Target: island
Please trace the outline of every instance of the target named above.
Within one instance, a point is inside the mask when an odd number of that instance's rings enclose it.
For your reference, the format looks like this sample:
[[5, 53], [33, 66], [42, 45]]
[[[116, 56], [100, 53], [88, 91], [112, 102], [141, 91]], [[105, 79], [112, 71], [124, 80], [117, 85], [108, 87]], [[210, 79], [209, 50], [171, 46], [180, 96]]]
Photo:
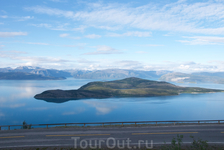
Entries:
[[135, 77], [131, 77], [125, 79], [112, 81], [98, 82], [90, 82], [76, 90], [48, 90], [34, 96], [34, 98], [44, 100], [50, 102], [54, 102], [59, 103], [64, 102], [70, 100], [86, 99], [93, 98], [102, 99], [100, 98], [125, 97], [143, 97], [162, 96], [177, 95], [181, 93], [200, 93], [219, 92], [223, 92], [222, 90], [210, 89], [201, 88], [195, 87], [183, 87], [174, 85], [167, 82], [161, 81], [155, 81], [137, 78]]

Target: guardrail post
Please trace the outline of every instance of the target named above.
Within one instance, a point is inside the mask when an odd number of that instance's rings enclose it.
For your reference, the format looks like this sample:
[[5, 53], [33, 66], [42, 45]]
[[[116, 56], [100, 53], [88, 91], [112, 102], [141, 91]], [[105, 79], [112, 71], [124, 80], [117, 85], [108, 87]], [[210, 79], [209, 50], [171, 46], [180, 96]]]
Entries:
[[10, 130], [10, 126], [8, 126], [8, 130]]
[[218, 124], [220, 124], [220, 121], [218, 121]]
[[46, 126], [47, 130], [48, 128], [48, 123]]
[[102, 123], [102, 127], [104, 127], [104, 123]]
[[84, 122], [84, 126], [85, 128], [85, 124]]
[[65, 126], [66, 128], [66, 123]]
[[137, 126], [136, 123], [135, 121], [135, 126]]
[[0, 129], [1, 131], [1, 127], [0, 125]]
[[123, 124], [122, 122], [122, 126], [123, 128]]
[[157, 123], [156, 121], [156, 125], [157, 127]]
[[175, 126], [175, 121], [174, 124]]
[[200, 121], [198, 121], [198, 124], [200, 124]]

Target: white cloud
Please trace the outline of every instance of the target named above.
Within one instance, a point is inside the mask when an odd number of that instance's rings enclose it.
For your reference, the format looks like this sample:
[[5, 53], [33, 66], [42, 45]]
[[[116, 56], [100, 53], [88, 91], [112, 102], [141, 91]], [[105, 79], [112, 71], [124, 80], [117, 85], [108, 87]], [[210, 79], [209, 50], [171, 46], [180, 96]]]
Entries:
[[91, 34], [89, 35], [84, 36], [87, 38], [93, 39], [100, 38], [102, 36], [94, 34]]
[[[93, 5], [86, 5], [91, 8], [80, 11], [66, 11], [58, 9], [38, 6], [34, 7], [29, 7], [25, 9], [37, 13], [57, 16], [59, 17], [63, 17], [77, 21], [82, 21], [86, 24], [91, 24], [91, 26], [117, 26], [150, 30], [158, 30], [176, 32], [202, 33], [205, 34], [224, 34], [224, 28], [222, 23], [221, 23], [224, 18], [224, 4], [221, 2], [207, 1], [209, 2], [202, 2], [188, 3], [188, 1], [180, 1], [173, 3], [161, 6], [161, 5], [153, 3], [137, 7], [132, 7], [131, 5], [119, 4], [110, 4], [96, 3]], [[214, 26], [214, 21], [216, 23]]]
[[84, 26], [79, 26], [81, 27], [73, 28], [72, 31], [75, 31], [84, 32], [84, 30], [88, 27]]
[[47, 28], [51, 30], [65, 31], [69, 30], [67, 26], [71, 25], [69, 23], [57, 24], [53, 26], [53, 25], [46, 23], [42, 23], [40, 24], [31, 24], [32, 26], [39, 27], [43, 27]]
[[49, 1], [56, 2], [67, 2], [67, 0], [51, 0]]
[[80, 49], [84, 49], [86, 45], [86, 43], [79, 43], [75, 45], [63, 45], [63, 47], [78, 47]]
[[15, 61], [19, 61], [20, 62], [19, 66], [39, 66], [40, 64], [44, 66], [49, 66], [59, 67], [65, 65], [70, 62], [70, 63], [75, 61], [71, 60], [69, 60], [53, 57], [44, 57], [38, 56], [40, 57], [34, 56], [23, 56], [20, 54], [25, 54], [24, 52], [18, 51], [0, 51], [0, 57], [3, 58], [7, 58]]
[[82, 38], [80, 37], [70, 37], [68, 38], [78, 40]]
[[5, 23], [1, 23], [0, 21], [0, 25], [3, 25]]
[[2, 15], [4, 16], [0, 16], [0, 18], [8, 18], [8, 16], [6, 15]]
[[152, 47], [165, 46], [163, 45], [151, 44], [147, 44], [143, 45], [138, 45], [136, 46], [141, 46]]
[[105, 26], [97, 25], [99, 26], [93, 25], [91, 26], [93, 27], [101, 29], [104, 29], [113, 31], [121, 29], [121, 27], [117, 26]]
[[0, 45], [0, 49], [6, 46], [4, 45]]
[[133, 69], [136, 70], [134, 69], [138, 70], [142, 70], [144, 66], [144, 64], [139, 61], [127, 60], [123, 60], [121, 61], [117, 61], [113, 62], [114, 65], [115, 63], [114, 68], [125, 69]]
[[92, 61], [85, 59], [80, 59], [76, 61], [81, 64], [93, 64], [98, 62], [100, 61]]
[[196, 36], [192, 37], [185, 37], [183, 38], [193, 39], [191, 40], [178, 40], [179, 42], [184, 43], [191, 45], [211, 45], [224, 44], [224, 37], [220, 37], [208, 36]]
[[67, 25], [68, 27], [69, 23], [63, 23], [65, 24], [60, 24], [54, 27], [50, 28], [52, 30], [65, 31], [69, 30], [67, 29]]
[[37, 43], [31, 42], [27, 42], [27, 44], [40, 45], [50, 45], [47, 43]]
[[19, 21], [25, 21], [30, 19], [34, 19], [34, 17], [32, 16], [27, 16], [23, 17], [12, 17], [18, 20]]
[[[128, 59], [124, 60], [114, 59], [107, 57], [103, 59], [101, 59], [93, 57], [90, 59], [82, 58], [78, 57], [77, 59], [71, 58], [73, 59], [65, 59], [50, 57], [40, 57], [26, 56], [22, 56], [23, 52], [17, 51], [1, 51], [0, 49], [0, 57], [2, 58], [11, 59], [9, 60], [13, 62], [12, 63], [8, 65], [6, 65], [6, 67], [11, 66], [9, 67], [22, 66], [39, 66], [45, 68], [68, 69], [75, 69], [90, 70], [113, 69], [115, 68], [120, 69], [124, 69], [147, 70], [169, 70], [179, 72], [184, 72], [188, 73], [198, 71], [224, 71], [224, 61], [211, 61], [207, 63], [204, 64], [195, 62], [168, 62], [168, 61], [161, 63], [157, 64], [152, 62], [148, 62], [129, 60]], [[102, 52], [95, 53], [93, 52], [95, 54], [91, 54], [94, 55], [101, 54]], [[114, 52], [109, 52], [112, 53]]]
[[63, 38], [66, 37], [68, 37], [70, 35], [66, 33], [58, 35]]
[[136, 53], [142, 54], [146, 54], [148, 52], [142, 51], [137, 51]]
[[100, 45], [101, 46], [97, 46], [97, 50], [94, 52], [85, 53], [84, 55], [93, 55], [108, 54], [121, 54], [122, 52], [121, 51], [108, 46]]
[[43, 23], [39, 24], [31, 24], [32, 26], [39, 27], [51, 28], [53, 26], [51, 24]]
[[151, 65], [149, 64], [144, 66], [144, 69], [147, 70], [168, 70], [178, 72], [183, 72], [187, 73], [194, 72], [200, 72], [207, 71], [211, 72], [211, 71], [215, 72], [220, 71], [224, 71], [224, 69], [223, 65], [216, 65], [208, 64], [204, 64], [193, 62], [186, 62], [180, 63], [172, 62], [168, 62], [165, 64], [157, 64]]
[[145, 32], [134, 31], [130, 32], [127, 32], [122, 34], [112, 33], [111, 33], [106, 36], [114, 37], [118, 37], [129, 36], [144, 37], [150, 37], [151, 36], [151, 32]]
[[65, 33], [63, 34], [58, 35], [63, 38], [68, 38], [77, 40], [82, 38], [80, 37], [74, 37], [70, 36], [70, 34]]
[[21, 36], [26, 36], [27, 34], [27, 32], [0, 32], [0, 37], [8, 37]]
[[6, 14], [8, 13], [4, 10], [1, 10], [2, 13]]

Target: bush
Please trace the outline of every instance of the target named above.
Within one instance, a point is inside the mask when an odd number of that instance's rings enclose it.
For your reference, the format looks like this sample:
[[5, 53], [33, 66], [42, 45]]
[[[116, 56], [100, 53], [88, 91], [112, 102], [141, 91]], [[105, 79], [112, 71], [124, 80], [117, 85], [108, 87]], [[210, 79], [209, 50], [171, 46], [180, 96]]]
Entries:
[[24, 121], [23, 120], [23, 125], [22, 129], [31, 129], [31, 125], [29, 125]]
[[[218, 148], [214, 146], [209, 146], [206, 140], [204, 142], [203, 140], [199, 138], [196, 141], [193, 136], [189, 136], [193, 139], [193, 141], [189, 147], [187, 147], [187, 149], [192, 150], [214, 150], [218, 149], [220, 148]], [[171, 142], [171, 145], [165, 145], [161, 146], [161, 150], [182, 150], [183, 148], [181, 147], [183, 136], [184, 135], [177, 135], [177, 138], [173, 138]], [[221, 150], [221, 147], [220, 149]]]
[[171, 143], [170, 147], [169, 145], [162, 146], [161, 149], [164, 150], [181, 150], [182, 138], [183, 140], [183, 135], [179, 135], [178, 133], [177, 138], [173, 138], [171, 142]]

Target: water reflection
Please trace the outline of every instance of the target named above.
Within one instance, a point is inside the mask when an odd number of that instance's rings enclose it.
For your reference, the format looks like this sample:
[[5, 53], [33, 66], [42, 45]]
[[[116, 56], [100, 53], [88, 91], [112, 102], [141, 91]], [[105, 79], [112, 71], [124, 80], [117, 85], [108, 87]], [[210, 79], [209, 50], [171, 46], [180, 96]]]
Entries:
[[95, 108], [97, 111], [97, 113], [95, 114], [100, 115], [104, 115], [109, 113], [115, 109], [119, 107], [118, 106], [116, 103], [106, 102], [100, 101], [96, 101], [92, 100], [94, 101], [84, 101], [83, 103], [90, 105], [90, 106]]
[[79, 114], [85, 111], [85, 108], [77, 108], [72, 111], [67, 112], [63, 112], [62, 115], [72, 115]]
[[0, 117], [4, 117], [5, 115], [4, 114], [0, 112]]
[[31, 108], [27, 108], [26, 110], [31, 111], [39, 111], [48, 110], [50, 108], [48, 107], [35, 107]]
[[[91, 122], [114, 121], [126, 121], [159, 120], [186, 120], [209, 119], [223, 119], [224, 109], [223, 110], [224, 100], [224, 93], [193, 94], [182, 94], [175, 96], [168, 96], [136, 98], [119, 98], [97, 99], [74, 100], [61, 103], [53, 103], [34, 99], [33, 96], [46, 90], [53, 89], [62, 89], [66, 90], [71, 89], [76, 89], [85, 84], [93, 80], [84, 80], [68, 79], [70, 80], [56, 81], [0, 81], [0, 125], [15, 124], [21, 124], [24, 120], [29, 124], [52, 123], [77, 122]], [[224, 85], [208, 84], [195, 84], [195, 86], [200, 87], [224, 89]]]

